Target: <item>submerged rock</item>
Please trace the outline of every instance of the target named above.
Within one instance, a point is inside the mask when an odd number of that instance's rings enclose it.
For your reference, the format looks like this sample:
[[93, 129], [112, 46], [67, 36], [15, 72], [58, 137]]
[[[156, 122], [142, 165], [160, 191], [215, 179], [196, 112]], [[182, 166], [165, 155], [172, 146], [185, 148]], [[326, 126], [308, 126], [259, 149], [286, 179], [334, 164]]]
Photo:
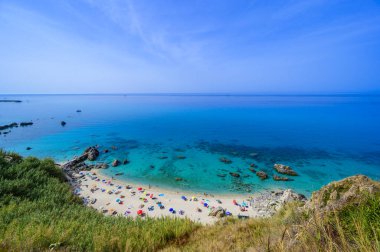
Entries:
[[226, 164], [230, 164], [233, 162], [231, 160], [225, 157], [223, 157], [219, 158], [220, 161]]
[[256, 173], [256, 170], [254, 168], [250, 167], [251, 168], [248, 168], [251, 172]]
[[256, 172], [256, 175], [262, 180], [264, 180], [268, 178], [268, 175], [263, 171], [260, 171]]
[[177, 177], [176, 176], [175, 181], [183, 181], [183, 178]]
[[278, 181], [292, 181], [294, 180], [287, 177], [282, 177], [275, 175], [273, 175], [273, 180]]
[[175, 158], [182, 160], [187, 158], [185, 157], [187, 156], [180, 155]]
[[66, 124], [66, 122], [65, 121], [61, 121], [61, 126], [65, 126]]
[[217, 174], [218, 177], [222, 177], [222, 178], [226, 177], [226, 174]]
[[274, 167], [275, 170], [279, 173], [288, 175], [293, 176], [298, 176], [298, 174], [289, 166], [288, 166], [281, 164], [275, 164]]
[[130, 163], [131, 162], [127, 159], [126, 159], [124, 160], [123, 161], [124, 166], [125, 165]]
[[229, 174], [234, 177], [240, 177], [240, 174], [232, 172], [229, 173]]
[[26, 150], [31, 150], [32, 148], [31, 147], [27, 147]]

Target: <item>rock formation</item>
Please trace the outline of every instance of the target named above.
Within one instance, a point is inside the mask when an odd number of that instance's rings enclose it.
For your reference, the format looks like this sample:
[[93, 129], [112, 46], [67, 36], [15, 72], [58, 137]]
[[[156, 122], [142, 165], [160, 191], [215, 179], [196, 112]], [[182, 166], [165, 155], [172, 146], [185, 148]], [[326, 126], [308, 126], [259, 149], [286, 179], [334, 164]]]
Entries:
[[306, 204], [306, 208], [310, 210], [314, 210], [320, 212], [325, 212], [333, 210], [339, 210], [346, 206], [350, 204], [356, 204], [363, 200], [364, 196], [377, 193], [380, 194], [380, 183], [373, 180], [363, 175], [355, 175], [336, 182], [332, 182], [315, 192], [313, 192], [310, 201]]
[[289, 166], [288, 166], [281, 164], [275, 164], [274, 167], [275, 170], [279, 173], [288, 175], [293, 176], [297, 176], [298, 174]]

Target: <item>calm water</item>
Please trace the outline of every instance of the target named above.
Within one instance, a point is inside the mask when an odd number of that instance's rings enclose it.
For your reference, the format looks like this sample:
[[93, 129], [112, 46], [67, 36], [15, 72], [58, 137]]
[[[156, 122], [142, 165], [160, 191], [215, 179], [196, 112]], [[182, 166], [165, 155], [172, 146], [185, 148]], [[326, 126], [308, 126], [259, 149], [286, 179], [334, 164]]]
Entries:
[[[185, 96], [61, 96], [1, 96], [0, 99], [22, 99], [23, 103], [0, 103], [0, 125], [13, 122], [34, 121], [34, 126], [14, 129], [8, 135], [0, 134], [0, 148], [21, 153], [26, 156], [51, 157], [59, 161], [63, 161], [81, 153], [89, 145], [101, 145], [100, 150], [109, 149], [109, 153], [101, 155], [99, 161], [111, 162], [115, 159], [129, 159], [131, 163], [103, 171], [109, 175], [124, 171], [124, 178], [151, 184], [188, 190], [228, 193], [244, 192], [250, 189], [252, 192], [275, 188], [292, 188], [308, 195], [312, 191], [333, 180], [360, 173], [376, 179], [380, 179], [380, 97], [372, 96]], [[270, 179], [261, 182], [248, 168], [250, 163], [255, 163], [259, 168], [272, 176], [274, 163], [283, 163], [291, 166], [301, 175], [291, 182], [277, 182]], [[232, 160], [232, 164], [224, 164], [218, 160], [223, 156]], [[229, 175], [230, 171], [240, 173], [240, 178], [234, 178]], [[68, 123], [64, 128], [60, 124], [62, 119]], [[183, 181], [175, 181], [177, 177], [183, 178]], [[227, 174], [224, 178], [216, 175]], [[77, 113], [76, 109], [81, 109], [82, 113]], [[110, 146], [115, 146], [118, 150], [113, 150]], [[186, 159], [177, 159], [183, 155]], [[33, 148], [27, 152], [26, 147]], [[252, 153], [258, 154], [252, 158]]]

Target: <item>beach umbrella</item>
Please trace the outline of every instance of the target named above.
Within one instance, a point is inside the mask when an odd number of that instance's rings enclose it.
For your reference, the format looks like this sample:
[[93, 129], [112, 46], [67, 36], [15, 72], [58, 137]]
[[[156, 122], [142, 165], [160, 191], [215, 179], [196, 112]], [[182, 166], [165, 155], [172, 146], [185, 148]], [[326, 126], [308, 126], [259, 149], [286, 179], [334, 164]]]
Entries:
[[208, 204], [206, 203], [202, 204], [205, 206], [203, 207], [208, 207]]
[[238, 205], [236, 201], [237, 200], [233, 200], [233, 204], [236, 205]]
[[150, 194], [150, 198], [153, 198], [153, 194]]
[[142, 187], [138, 187], [137, 189], [138, 191], [142, 191]]
[[143, 210], [139, 209], [137, 212], [137, 214], [141, 216], [143, 214]]
[[184, 196], [182, 196], [181, 199], [185, 201], [187, 201], [187, 198]]
[[175, 210], [172, 208], [170, 208], [169, 211], [172, 212]]

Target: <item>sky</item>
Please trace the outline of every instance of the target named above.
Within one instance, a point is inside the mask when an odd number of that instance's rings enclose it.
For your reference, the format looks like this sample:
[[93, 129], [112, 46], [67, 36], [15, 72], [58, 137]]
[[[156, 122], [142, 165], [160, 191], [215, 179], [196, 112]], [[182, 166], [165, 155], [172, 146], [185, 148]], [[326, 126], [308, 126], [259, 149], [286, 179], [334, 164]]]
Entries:
[[367, 93], [380, 92], [380, 1], [362, 0], [278, 0], [270, 1], [254, 0], [250, 1], [204, 0], [163, 0], [157, 1], [135, 0], [0, 0], [0, 94], [33, 93], [258, 93]]

